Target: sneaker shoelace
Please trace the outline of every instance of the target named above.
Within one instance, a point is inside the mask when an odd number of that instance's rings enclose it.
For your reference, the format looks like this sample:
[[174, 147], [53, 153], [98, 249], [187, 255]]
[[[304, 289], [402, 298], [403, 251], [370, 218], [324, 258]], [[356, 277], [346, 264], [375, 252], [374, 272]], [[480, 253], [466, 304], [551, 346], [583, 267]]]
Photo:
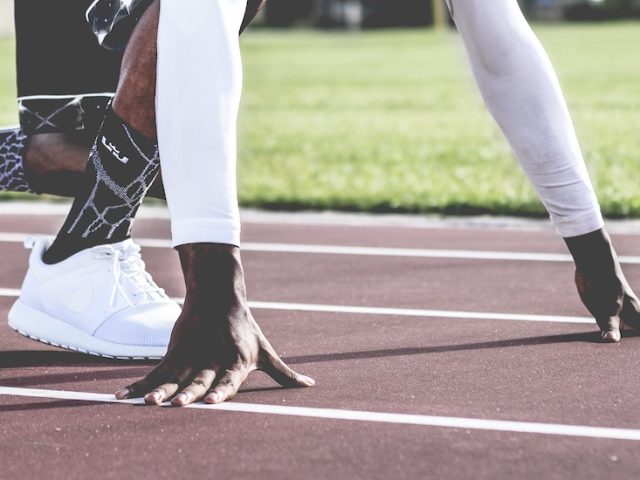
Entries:
[[[108, 245], [93, 247], [94, 258], [99, 259], [106, 259], [112, 261], [111, 272], [113, 276], [114, 286], [110, 299], [110, 306], [114, 307], [118, 292], [122, 296], [131, 307], [144, 302], [147, 299], [153, 299], [155, 293], [162, 299], [167, 299], [165, 291], [156, 284], [151, 276], [146, 270], [146, 266], [140, 255], [140, 247], [134, 244], [126, 245], [118, 248]], [[132, 294], [128, 294], [123, 285], [123, 280], [127, 280], [132, 285], [134, 290]]]

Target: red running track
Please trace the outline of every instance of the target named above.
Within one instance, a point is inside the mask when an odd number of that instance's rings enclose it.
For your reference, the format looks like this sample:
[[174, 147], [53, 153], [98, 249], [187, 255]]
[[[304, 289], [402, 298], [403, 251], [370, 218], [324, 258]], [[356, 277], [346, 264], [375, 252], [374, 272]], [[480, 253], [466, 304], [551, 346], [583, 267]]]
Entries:
[[[4, 322], [0, 326], [0, 477], [5, 478], [165, 478], [190, 475], [211, 478], [258, 476], [267, 479], [578, 478], [639, 478], [640, 392], [636, 376], [640, 368], [640, 339], [629, 336], [619, 345], [599, 345], [594, 324], [459, 318], [284, 310], [272, 306], [254, 311], [265, 332], [288, 362], [318, 381], [313, 389], [283, 390], [262, 374], [253, 375], [233, 403], [249, 412], [203, 409], [173, 409], [101, 402], [103, 396], [145, 374], [150, 364], [106, 361], [56, 349], [19, 337]], [[248, 251], [244, 255], [250, 296], [253, 301], [285, 303], [582, 317], [586, 314], [571, 284], [573, 272], [570, 262], [428, 258]], [[244, 225], [244, 242], [547, 253], [564, 253], [562, 242], [551, 231], [495, 229], [273, 224], [263, 222]], [[62, 217], [0, 215], [0, 254], [3, 261], [0, 308], [5, 318], [26, 269], [27, 252], [16, 241], [2, 241], [2, 233], [54, 233]], [[174, 296], [184, 295], [176, 255], [165, 248], [145, 248], [143, 252], [153, 276]], [[136, 237], [168, 239], [166, 220], [140, 220]], [[615, 237], [621, 255], [640, 255], [640, 234]], [[625, 266], [631, 283], [640, 286], [640, 265]], [[364, 421], [337, 418], [350, 411], [363, 412]], [[623, 429], [589, 431], [582, 437], [574, 426]], [[262, 412], [262, 408], [285, 407], [286, 416]], [[46, 390], [45, 396], [63, 398], [33, 398], [34, 389]], [[90, 394], [80, 402], [67, 392]], [[502, 424], [483, 420], [516, 422], [500, 432]], [[412, 415], [388, 419], [382, 413]], [[619, 431], [637, 440], [618, 439]], [[527, 433], [532, 424], [542, 433]], [[289, 407], [309, 407], [302, 412]]]

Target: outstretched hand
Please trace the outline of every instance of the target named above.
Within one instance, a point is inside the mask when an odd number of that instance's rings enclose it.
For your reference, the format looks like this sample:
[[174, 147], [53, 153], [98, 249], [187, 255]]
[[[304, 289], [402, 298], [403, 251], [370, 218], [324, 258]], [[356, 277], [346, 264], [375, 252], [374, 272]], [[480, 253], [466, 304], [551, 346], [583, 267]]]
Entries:
[[169, 400], [176, 406], [183, 406], [203, 400], [207, 403], [220, 403], [233, 398], [252, 371], [261, 370], [265, 372], [284, 387], [309, 387], [315, 383], [313, 379], [295, 372], [280, 359], [253, 317], [247, 304], [243, 275], [238, 249], [230, 246], [211, 244], [194, 244], [178, 247], [187, 288], [187, 294], [183, 311], [174, 328], [166, 356], [161, 363], [143, 379], [116, 393], [118, 399], [134, 398], [144, 396], [146, 403], [156, 405]]

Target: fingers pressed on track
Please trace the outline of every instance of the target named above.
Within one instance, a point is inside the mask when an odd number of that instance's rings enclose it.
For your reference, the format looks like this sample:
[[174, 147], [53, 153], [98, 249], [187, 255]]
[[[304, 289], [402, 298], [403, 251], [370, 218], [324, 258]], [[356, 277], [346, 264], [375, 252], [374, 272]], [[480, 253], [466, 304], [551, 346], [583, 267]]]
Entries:
[[618, 343], [621, 339], [621, 335], [620, 328], [621, 322], [619, 316], [614, 316], [604, 319], [596, 319], [598, 324], [601, 328], [601, 337], [603, 342], [608, 343]]
[[144, 398], [145, 402], [150, 405], [158, 405], [173, 397], [176, 393], [190, 378], [193, 374], [193, 368], [184, 368], [165, 380], [165, 382], [147, 394]]
[[178, 390], [180, 386], [177, 380], [172, 380], [157, 387], [152, 391], [148, 393], [144, 396], [145, 403], [149, 405], [157, 405], [162, 403], [173, 396]]
[[232, 399], [236, 395], [238, 390], [247, 378], [250, 371], [241, 370], [237, 370], [227, 370], [224, 375], [210, 391], [205, 397], [204, 402], [210, 404], [217, 404]]
[[138, 398], [147, 394], [147, 393], [161, 384], [165, 381], [165, 377], [169, 370], [168, 365], [163, 361], [142, 379], [129, 385], [123, 389], [119, 390], [115, 395], [118, 400], [122, 400], [132, 398]]
[[185, 388], [173, 399], [172, 404], [175, 406], [184, 406], [201, 400], [207, 393], [211, 387], [217, 375], [216, 369], [207, 369], [199, 372], [193, 379], [189, 385]]

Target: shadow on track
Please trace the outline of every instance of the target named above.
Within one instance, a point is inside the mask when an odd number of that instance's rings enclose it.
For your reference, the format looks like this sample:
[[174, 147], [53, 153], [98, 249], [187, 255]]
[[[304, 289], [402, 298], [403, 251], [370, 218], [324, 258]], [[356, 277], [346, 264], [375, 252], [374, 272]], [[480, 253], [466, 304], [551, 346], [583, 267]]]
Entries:
[[[451, 345], [420, 347], [413, 347], [337, 353], [299, 356], [283, 358], [288, 364], [300, 364], [352, 360], [415, 355], [491, 349], [497, 349], [515, 347], [575, 343], [600, 343], [600, 332], [586, 332], [572, 334], [547, 336], [529, 337], [498, 341]], [[623, 337], [640, 337], [640, 332], [624, 332]], [[608, 348], [604, 344], [602, 348]]]
[[[0, 373], [14, 368], [37, 367], [103, 367], [105, 368], [78, 371], [0, 378], [0, 385], [14, 387], [34, 387], [46, 385], [117, 379], [142, 378], [156, 362], [152, 361], [121, 361], [106, 359], [65, 351], [0, 351]], [[584, 332], [562, 335], [529, 337], [504, 340], [453, 345], [402, 348], [309, 355], [290, 357], [284, 359], [288, 364], [304, 364], [337, 361], [343, 361], [440, 353], [545, 345], [572, 343], [600, 343], [600, 332]], [[240, 390], [244, 393], [277, 390], [280, 386], [254, 389]], [[640, 332], [625, 332], [625, 338], [640, 337]]]
[[113, 367], [155, 365], [159, 361], [139, 360], [141, 361], [108, 359], [69, 351], [43, 350], [9, 350], [7, 351], [0, 351], [0, 369], [32, 367], [74, 367], [97, 366], [115, 366]]
[[69, 372], [27, 376], [23, 376], [3, 378], [0, 375], [0, 385], [10, 387], [35, 387], [47, 385], [86, 382], [117, 379], [135, 379], [142, 377], [148, 373], [150, 367], [141, 367], [128, 368], [116, 367], [111, 370], [96, 370]]
[[73, 408], [101, 405], [105, 405], [104, 403], [98, 402], [92, 402], [69, 400], [52, 400], [50, 401], [22, 404], [0, 405], [0, 413], [17, 412], [21, 412], [28, 411], [75, 407]]
[[[0, 351], [0, 384], [4, 386], [19, 387], [38, 386], [56, 384], [73, 383], [99, 380], [122, 379], [135, 378], [144, 376], [158, 361], [121, 361], [101, 358], [68, 351]], [[15, 374], [11, 369], [28, 368], [41, 367], [58, 368], [63, 367], [84, 368], [84, 370], [67, 372], [40, 374], [36, 375], [24, 375], [2, 378], [2, 373]], [[98, 370], [94, 367], [103, 367]]]

